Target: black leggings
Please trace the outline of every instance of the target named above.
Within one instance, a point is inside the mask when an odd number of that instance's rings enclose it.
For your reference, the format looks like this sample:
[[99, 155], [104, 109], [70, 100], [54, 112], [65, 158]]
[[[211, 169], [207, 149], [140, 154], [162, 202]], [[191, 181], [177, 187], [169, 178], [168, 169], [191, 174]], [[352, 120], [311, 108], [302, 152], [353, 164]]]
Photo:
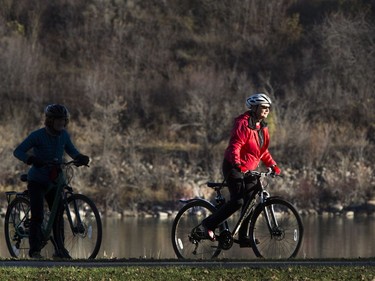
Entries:
[[51, 209], [55, 198], [55, 190], [48, 190], [48, 186], [49, 185], [31, 181], [28, 184], [28, 193], [30, 198], [31, 212], [31, 217], [29, 239], [30, 248], [29, 253], [30, 255], [35, 252], [39, 252], [42, 247], [42, 240], [43, 236], [42, 231], [42, 225], [44, 217], [44, 197], [47, 202], [50, 210]]
[[[249, 176], [244, 178], [244, 174], [240, 172], [231, 164], [228, 161], [224, 160], [222, 168], [228, 187], [230, 194], [230, 200], [225, 203], [219, 210], [210, 216], [203, 220], [203, 224], [209, 229], [215, 229], [220, 223], [224, 221], [243, 206], [245, 206], [247, 201], [252, 197], [254, 191], [259, 183], [257, 178]], [[247, 235], [247, 226], [249, 219], [245, 220], [240, 229], [240, 236], [242, 237]]]

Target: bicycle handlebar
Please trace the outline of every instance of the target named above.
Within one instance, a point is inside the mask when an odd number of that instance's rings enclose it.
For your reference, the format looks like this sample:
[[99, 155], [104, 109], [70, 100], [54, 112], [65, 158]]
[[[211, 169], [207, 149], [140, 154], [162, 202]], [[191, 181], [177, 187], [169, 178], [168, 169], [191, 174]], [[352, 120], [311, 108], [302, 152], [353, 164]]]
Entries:
[[249, 176], [264, 177], [271, 176], [272, 172], [272, 169], [268, 169], [266, 172], [254, 171], [247, 171], [245, 174], [245, 176]]
[[267, 168], [269, 169], [265, 172], [253, 171], [249, 171], [245, 173], [245, 176], [252, 175], [250, 176], [255, 176], [260, 178], [265, 177], [270, 177], [268, 176], [274, 177], [279, 176], [277, 177], [282, 177], [282, 175], [275, 174], [271, 168]]
[[[249, 171], [243, 174], [246, 176], [255, 176], [259, 178], [266, 177], [282, 177], [282, 175], [278, 175], [274, 174], [271, 168], [267, 168], [269, 169], [265, 172], [255, 171]], [[208, 187], [216, 189], [220, 189], [227, 185], [226, 181], [222, 182], [213, 182], [209, 181], [205, 183]]]

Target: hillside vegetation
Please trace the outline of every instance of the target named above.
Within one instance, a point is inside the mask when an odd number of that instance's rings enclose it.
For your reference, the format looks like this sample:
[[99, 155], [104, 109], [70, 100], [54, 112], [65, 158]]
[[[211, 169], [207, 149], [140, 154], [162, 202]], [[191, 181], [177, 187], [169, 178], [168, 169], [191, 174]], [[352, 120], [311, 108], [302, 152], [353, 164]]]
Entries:
[[88, 194], [106, 211], [117, 211], [145, 209], [158, 205], [174, 206], [180, 197], [208, 195], [202, 184], [208, 180], [220, 180], [222, 158], [234, 117], [243, 112], [246, 97], [259, 90], [267, 91], [275, 103], [268, 121], [271, 134], [271, 152], [283, 171], [285, 177], [276, 181], [272, 189], [291, 200], [301, 209], [323, 211], [335, 204], [348, 209], [363, 206], [375, 195], [373, 162], [375, 139], [375, 3], [369, 0], [266, 0], [221, 0], [123, 0], [104, 1], [96, 0], [50, 0], [30, 1], [0, 0], [0, 156], [0, 184], [4, 190], [22, 190], [16, 176], [28, 168], [12, 156], [13, 149], [31, 131], [42, 125], [44, 107], [50, 103], [64, 103], [71, 112], [70, 132], [81, 151], [91, 156], [91, 168], [77, 170], [75, 184], [81, 192]]

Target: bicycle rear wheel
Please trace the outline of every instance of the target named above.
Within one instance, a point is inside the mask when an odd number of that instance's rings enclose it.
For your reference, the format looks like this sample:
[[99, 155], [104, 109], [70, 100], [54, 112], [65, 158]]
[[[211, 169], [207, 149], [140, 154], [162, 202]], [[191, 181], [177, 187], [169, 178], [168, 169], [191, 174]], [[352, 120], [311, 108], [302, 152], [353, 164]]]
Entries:
[[17, 258], [25, 258], [29, 257], [29, 231], [31, 214], [30, 207], [30, 203], [28, 199], [24, 197], [16, 197], [8, 206], [4, 221], [4, 233], [7, 247], [11, 256]]
[[200, 225], [203, 219], [216, 211], [216, 208], [204, 201], [194, 201], [187, 204], [179, 211], [174, 220], [172, 228], [172, 243], [176, 256], [181, 259], [208, 259], [217, 257], [221, 251], [219, 248], [219, 241], [212, 241], [208, 239], [200, 239], [195, 237], [193, 233], [193, 229]]
[[94, 259], [97, 255], [101, 246], [102, 236], [102, 225], [99, 213], [94, 203], [87, 196], [80, 194], [74, 194], [68, 198], [61, 210], [61, 212], [58, 218], [58, 226], [59, 228], [57, 242], [59, 249], [64, 251], [64, 255], [68, 258], [79, 259]]
[[303, 234], [303, 226], [302, 221], [297, 211], [291, 203], [279, 198], [269, 198], [264, 204], [260, 204], [255, 210], [250, 223], [250, 232], [253, 251], [257, 257], [260, 257], [274, 259], [286, 259], [295, 257], [297, 254], [301, 245]]
[[[30, 202], [27, 196], [18, 196], [9, 203], [5, 217], [4, 222], [4, 234], [8, 250], [11, 256], [16, 258], [20, 258], [24, 259], [29, 258], [29, 232], [31, 217]], [[41, 256], [45, 258], [52, 258], [56, 251], [54, 242], [51, 243], [50, 236], [47, 241], [44, 242], [41, 251]], [[50, 212], [46, 203], [44, 213]], [[44, 221], [42, 228], [44, 227], [47, 222], [48, 221]], [[46, 217], [45, 220], [49, 220]]]

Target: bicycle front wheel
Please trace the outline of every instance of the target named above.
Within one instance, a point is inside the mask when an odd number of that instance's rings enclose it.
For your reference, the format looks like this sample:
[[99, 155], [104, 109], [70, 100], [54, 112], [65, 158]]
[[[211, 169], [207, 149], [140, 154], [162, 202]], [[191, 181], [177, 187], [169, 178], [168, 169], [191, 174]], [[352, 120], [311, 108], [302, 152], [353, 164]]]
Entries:
[[59, 249], [63, 249], [65, 257], [76, 259], [92, 259], [96, 257], [100, 248], [102, 239], [102, 225], [99, 213], [94, 203], [87, 197], [81, 194], [74, 194], [68, 198], [61, 210], [62, 213], [58, 216], [58, 226], [59, 228], [57, 241]]
[[303, 226], [302, 221], [297, 211], [291, 203], [279, 198], [270, 198], [264, 203], [259, 205], [255, 210], [250, 223], [250, 234], [251, 236], [252, 248], [256, 256], [271, 259], [286, 259], [295, 257], [297, 254], [301, 245], [303, 234]]
[[181, 259], [208, 259], [217, 257], [220, 252], [218, 241], [212, 241], [208, 239], [201, 239], [194, 236], [194, 229], [201, 224], [202, 220], [216, 211], [216, 208], [204, 201], [194, 201], [187, 204], [179, 211], [174, 220], [172, 228], [172, 243], [176, 256]]
[[7, 247], [11, 256], [17, 258], [25, 258], [29, 257], [29, 231], [31, 214], [30, 207], [30, 203], [28, 199], [24, 197], [16, 197], [8, 206], [4, 221], [4, 233]]

